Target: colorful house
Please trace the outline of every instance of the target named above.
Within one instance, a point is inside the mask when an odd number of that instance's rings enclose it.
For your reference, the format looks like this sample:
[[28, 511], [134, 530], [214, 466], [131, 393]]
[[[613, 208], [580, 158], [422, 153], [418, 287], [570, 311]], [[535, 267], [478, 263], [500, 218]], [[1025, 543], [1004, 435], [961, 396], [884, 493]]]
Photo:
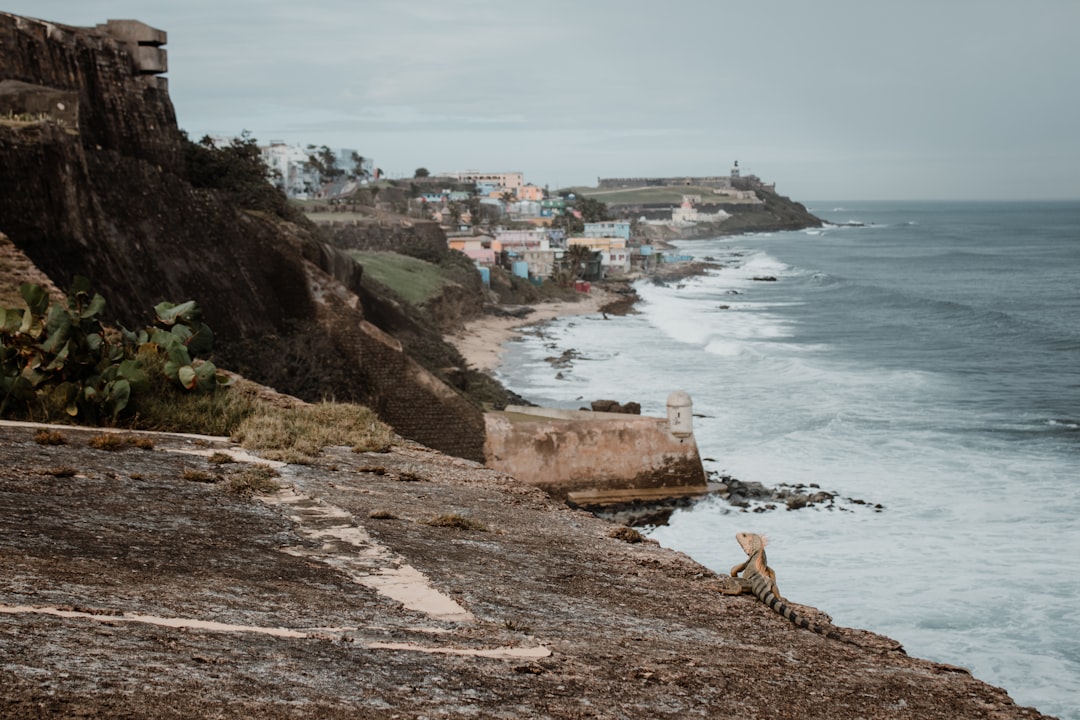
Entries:
[[543, 199], [543, 189], [533, 184], [526, 184], [516, 190], [516, 196], [519, 201], [541, 202]]
[[463, 253], [475, 262], [484, 265], [491, 265], [495, 264], [496, 252], [492, 246], [492, 238], [485, 236], [458, 238], [450, 238], [447, 243], [452, 250], [457, 250]]
[[629, 241], [631, 234], [630, 223], [627, 221], [600, 221], [585, 223], [584, 232], [585, 237], [595, 238], [604, 237], [618, 237]]
[[600, 253], [601, 259], [601, 266], [606, 269], [621, 272], [629, 272], [631, 267], [630, 252], [626, 246], [626, 240], [619, 237], [593, 237], [575, 236], [567, 239], [567, 246], [581, 245], [588, 248], [592, 251]]

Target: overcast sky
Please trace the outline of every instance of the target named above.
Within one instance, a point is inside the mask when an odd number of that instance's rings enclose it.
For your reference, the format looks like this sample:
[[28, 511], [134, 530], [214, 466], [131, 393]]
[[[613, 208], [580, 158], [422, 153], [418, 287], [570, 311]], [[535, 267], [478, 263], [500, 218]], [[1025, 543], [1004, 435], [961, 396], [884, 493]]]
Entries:
[[354, 148], [392, 176], [411, 176], [415, 169], [518, 171], [538, 185], [595, 184], [597, 177], [727, 174], [734, 160], [796, 200], [1080, 198], [1080, 0], [768, 0], [306, 0], [0, 0], [0, 9], [71, 25], [91, 25], [110, 19], [137, 19], [168, 32], [169, 87], [180, 125], [193, 138], [250, 131], [258, 140]]

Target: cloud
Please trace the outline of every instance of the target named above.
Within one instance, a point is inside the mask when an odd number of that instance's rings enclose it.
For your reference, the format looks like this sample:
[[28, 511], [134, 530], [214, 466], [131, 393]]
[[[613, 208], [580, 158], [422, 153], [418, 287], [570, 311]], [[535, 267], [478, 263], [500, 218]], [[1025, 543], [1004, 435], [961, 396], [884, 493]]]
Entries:
[[[169, 0], [50, 1], [47, 18], [69, 24], [94, 24], [110, 17], [134, 17], [169, 32], [170, 90], [182, 126], [195, 135], [252, 130], [257, 137], [356, 147], [388, 168], [514, 166], [536, 182], [617, 174], [699, 174], [725, 172], [734, 158], [795, 194], [867, 197], [867, 193], [901, 193], [908, 197], [963, 191], [966, 196], [1080, 196], [1080, 96], [1080, 53], [1072, 37], [1080, 22], [1080, 4], [1070, 0], [984, 1], [975, 13], [966, 5], [917, 0], [898, 6], [849, 0], [729, 3], [712, 0], [596, 0], [550, 0], [539, 6], [498, 0], [321, 0], [317, 3], [271, 0], [174, 2]], [[10, 12], [42, 13], [39, 0], [9, 0]]]

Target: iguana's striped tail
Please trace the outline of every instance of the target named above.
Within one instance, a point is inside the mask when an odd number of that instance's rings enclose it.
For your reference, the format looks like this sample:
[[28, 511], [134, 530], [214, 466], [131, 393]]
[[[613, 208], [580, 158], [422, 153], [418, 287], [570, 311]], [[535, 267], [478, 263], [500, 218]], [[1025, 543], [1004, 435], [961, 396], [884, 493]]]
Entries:
[[775, 595], [772, 590], [772, 583], [762, 575], [755, 571], [749, 579], [750, 585], [754, 595], [774, 611], [798, 627], [803, 628], [832, 639], [844, 642], [850, 642], [849, 640], [834, 630], [812, 622], [796, 613], [782, 600]]

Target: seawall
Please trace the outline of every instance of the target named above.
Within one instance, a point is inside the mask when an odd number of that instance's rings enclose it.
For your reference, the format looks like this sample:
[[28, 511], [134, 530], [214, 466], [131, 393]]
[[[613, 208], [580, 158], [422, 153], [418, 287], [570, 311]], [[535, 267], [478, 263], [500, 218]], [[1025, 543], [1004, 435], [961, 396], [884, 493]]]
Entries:
[[706, 492], [706, 481], [700, 457], [692, 434], [678, 436], [673, 433], [669, 419], [615, 413], [512, 406], [503, 411], [486, 413], [485, 463], [490, 467], [510, 474], [521, 481], [540, 488], [555, 497], [569, 500], [577, 504], [597, 504], [676, 497]]

